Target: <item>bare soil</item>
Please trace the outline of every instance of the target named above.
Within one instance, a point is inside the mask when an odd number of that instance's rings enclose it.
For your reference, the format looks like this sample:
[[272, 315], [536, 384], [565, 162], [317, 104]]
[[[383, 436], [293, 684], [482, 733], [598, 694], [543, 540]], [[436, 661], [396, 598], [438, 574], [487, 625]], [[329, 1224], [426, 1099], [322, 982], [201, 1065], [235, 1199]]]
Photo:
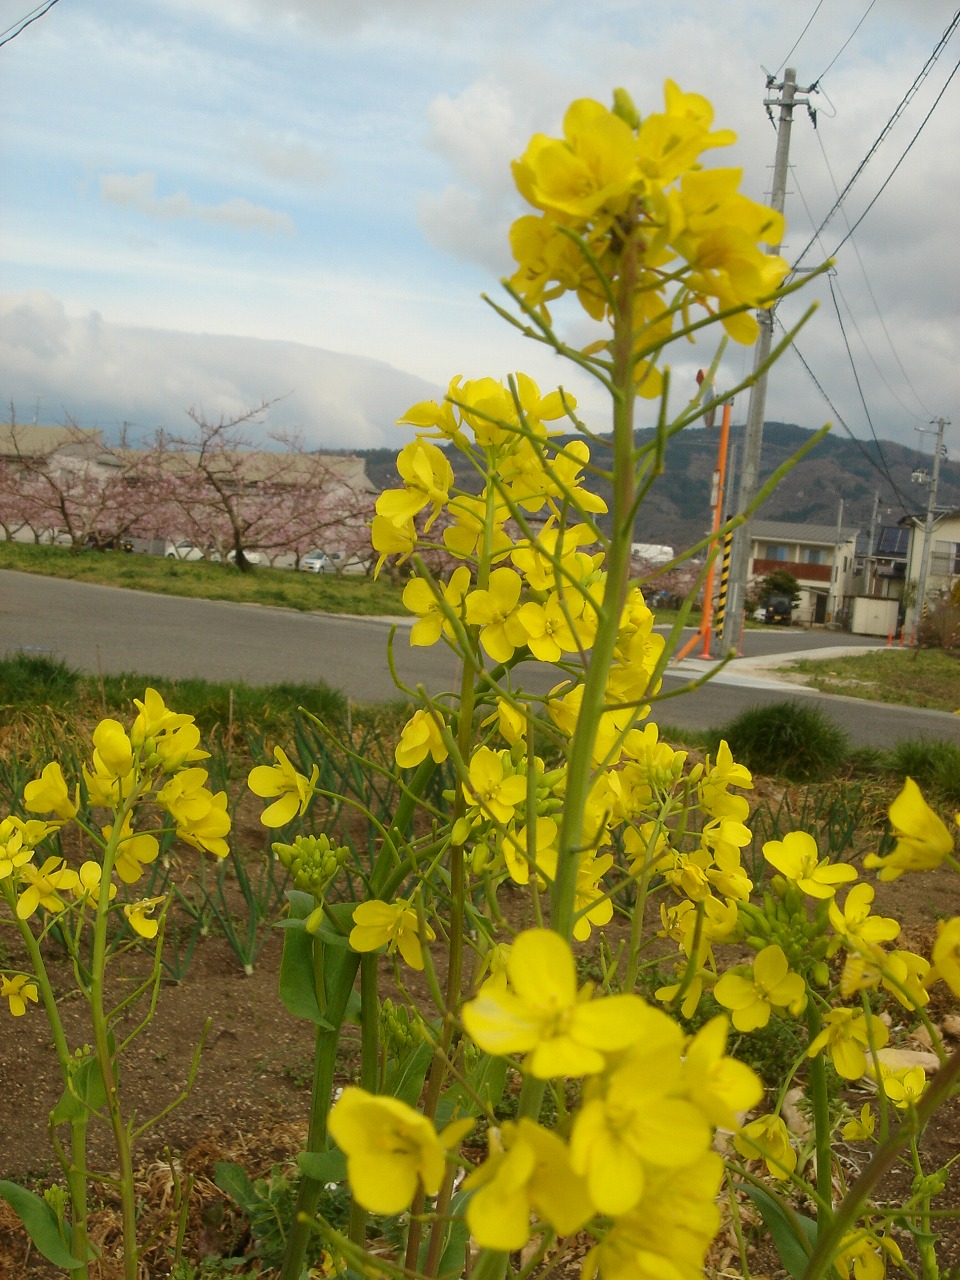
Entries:
[[[155, 1018], [123, 1056], [122, 1088], [127, 1108], [135, 1107], [140, 1120], [160, 1112], [178, 1096], [189, 1073], [193, 1055], [209, 1023], [195, 1083], [188, 1097], [139, 1140], [136, 1154], [143, 1215], [156, 1226], [159, 1238], [144, 1262], [143, 1277], [167, 1276], [176, 1182], [189, 1174], [194, 1177], [185, 1256], [198, 1265], [203, 1258], [242, 1256], [251, 1244], [243, 1218], [213, 1183], [214, 1165], [221, 1160], [240, 1162], [252, 1179], [294, 1158], [305, 1138], [313, 1048], [313, 1026], [289, 1017], [276, 995], [282, 935], [274, 928], [249, 978], [222, 937], [213, 933], [199, 945], [183, 981], [163, 983]], [[60, 1175], [48, 1142], [46, 1118], [61, 1093], [43, 1012], [32, 1009], [29, 1016], [13, 1021], [3, 1012], [0, 1028], [0, 1176], [42, 1187]], [[960, 914], [960, 877], [942, 870], [877, 886], [876, 912], [895, 915], [905, 924], [903, 944], [928, 954], [937, 919]], [[0, 1200], [0, 1280], [46, 1280], [60, 1274], [33, 1251], [13, 1212]], [[955, 1098], [931, 1123], [922, 1141], [927, 1169], [938, 1168], [960, 1153], [960, 1100]], [[92, 1234], [105, 1253], [95, 1273], [107, 1280], [120, 1276], [118, 1214], [113, 1194], [107, 1189], [93, 1219]], [[954, 1216], [942, 1223], [941, 1268], [960, 1266], [960, 1177], [955, 1173], [936, 1206]], [[69, 1031], [79, 1030], [82, 1008], [70, 995], [74, 983], [69, 965], [51, 949], [51, 969]], [[751, 1209], [743, 1207], [753, 1276], [783, 1276], [775, 1255], [751, 1227]], [[732, 1227], [727, 1227], [712, 1252], [709, 1275], [741, 1275]], [[130, 989], [145, 973], [146, 957], [136, 950], [115, 962], [117, 990]], [[957, 1001], [939, 984], [930, 1011], [936, 1023], [958, 1015]], [[90, 1165], [110, 1171], [108, 1135], [91, 1133]], [[890, 1203], [909, 1195], [909, 1178], [897, 1172], [880, 1193]], [[340, 1065], [340, 1083], [354, 1078], [357, 1056], [348, 1040]], [[870, 1155], [865, 1148], [849, 1147], [842, 1154], [851, 1177]], [[776, 799], [782, 788], [761, 783], [760, 794]], [[2, 940], [14, 964], [15, 936], [9, 932]], [[383, 962], [384, 991], [393, 986], [393, 969]], [[848, 1099], [857, 1111], [866, 1096], [854, 1088]]]

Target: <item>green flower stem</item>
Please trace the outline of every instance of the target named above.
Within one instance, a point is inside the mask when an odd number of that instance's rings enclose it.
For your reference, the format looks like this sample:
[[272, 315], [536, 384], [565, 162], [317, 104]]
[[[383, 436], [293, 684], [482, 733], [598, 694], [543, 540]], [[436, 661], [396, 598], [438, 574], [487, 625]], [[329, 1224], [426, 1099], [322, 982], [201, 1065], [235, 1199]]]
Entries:
[[[86, 1136], [88, 1117], [86, 1110], [71, 1123], [71, 1157], [65, 1172], [71, 1206], [71, 1251], [74, 1257], [84, 1260], [81, 1266], [70, 1273], [79, 1280], [88, 1280], [89, 1270], [86, 1260], [88, 1249], [86, 1181]], [[55, 995], [46, 970], [40, 947], [27, 921], [16, 917], [16, 897], [9, 877], [3, 881], [3, 895], [12, 912], [31, 962], [53, 1039], [55, 1050], [66, 1090], [70, 1088], [72, 1056], [60, 1016]]]
[[[325, 1013], [328, 1026], [317, 1026], [307, 1151], [320, 1153], [325, 1147], [327, 1136], [327, 1117], [330, 1109], [338, 1043], [343, 1020], [360, 962], [360, 954], [343, 949], [333, 990], [330, 994]], [[321, 1180], [302, 1174], [294, 1216], [287, 1239], [279, 1280], [300, 1280], [305, 1253], [323, 1186]], [[322, 973], [319, 979], [319, 988], [323, 986]]]
[[484, 1249], [480, 1251], [476, 1262], [470, 1272], [470, 1280], [502, 1280], [507, 1271], [509, 1260], [509, 1253], [488, 1249]]
[[[361, 954], [360, 963], [361, 1026], [360, 1086], [372, 1094], [377, 1092], [380, 1074], [379, 1065], [379, 1013], [378, 968], [379, 956], [375, 951]], [[364, 1245], [366, 1237], [367, 1212], [355, 1198], [351, 1205], [349, 1232], [350, 1238], [360, 1246]]]
[[103, 1081], [109, 1119], [118, 1160], [122, 1218], [124, 1280], [138, 1280], [138, 1251], [136, 1225], [136, 1200], [130, 1136], [122, 1116], [119, 1094], [119, 1084], [110, 1045], [109, 1021], [104, 1004], [108, 922], [113, 869], [125, 820], [140, 792], [138, 787], [117, 808], [111, 836], [104, 849], [99, 893], [95, 918], [89, 1001], [95, 1053]]
[[914, 1188], [920, 1187], [920, 1237], [915, 1236], [921, 1263], [921, 1274], [924, 1280], [939, 1280], [940, 1272], [936, 1257], [936, 1242], [931, 1233], [931, 1196], [928, 1185], [925, 1181], [916, 1135], [911, 1135], [910, 1139], [911, 1159], [915, 1174]]
[[820, 1233], [801, 1280], [821, 1280], [827, 1273], [844, 1237], [852, 1230], [863, 1206], [875, 1188], [896, 1162], [902, 1149], [919, 1133], [937, 1109], [952, 1095], [960, 1081], [960, 1050], [956, 1050], [932, 1078], [927, 1089], [911, 1113], [881, 1143], [871, 1159], [838, 1207], [833, 1219], [825, 1231]]
[[[820, 1051], [809, 1062], [810, 1093], [813, 1111], [816, 1159], [817, 1211], [818, 1236], [832, 1220], [832, 1158], [831, 1131], [825, 1057]], [[812, 999], [808, 999], [807, 1012], [807, 1025], [811, 1044], [823, 1029], [818, 1008]]]
[[584, 815], [593, 775], [593, 753], [605, 701], [608, 675], [616, 643], [629, 578], [631, 529], [635, 482], [634, 465], [633, 298], [637, 275], [637, 246], [635, 234], [630, 236], [624, 250], [613, 330], [613, 518], [607, 565], [607, 578], [597, 631], [584, 679], [582, 700], [568, 765], [564, 808], [558, 842], [557, 870], [552, 893], [552, 928], [569, 940], [572, 932], [575, 892]]

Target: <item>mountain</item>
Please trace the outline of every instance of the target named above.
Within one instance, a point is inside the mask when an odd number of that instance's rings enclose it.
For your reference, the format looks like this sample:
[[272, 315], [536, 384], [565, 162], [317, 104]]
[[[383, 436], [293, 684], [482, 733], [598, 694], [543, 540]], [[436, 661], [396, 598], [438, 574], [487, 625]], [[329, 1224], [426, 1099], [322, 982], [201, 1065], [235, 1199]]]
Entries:
[[[842, 497], [844, 526], [869, 530], [876, 492], [880, 494], [879, 525], [894, 524], [905, 514], [924, 516], [929, 488], [912, 481], [912, 473], [920, 468], [932, 474], [932, 456], [890, 441], [864, 441], [833, 433], [818, 443], [786, 476], [758, 513], [767, 519], [815, 524], [835, 525]], [[665, 472], [654, 484], [637, 517], [635, 540], [684, 548], [702, 539], [711, 523], [710, 498], [713, 473], [717, 462], [718, 429], [692, 428], [679, 433], [667, 443]], [[815, 433], [795, 424], [768, 421], [764, 428], [760, 472], [762, 482], [806, 444]], [[379, 489], [397, 484], [394, 450], [361, 450], [371, 482]], [[945, 459], [940, 466], [937, 508], [960, 509], [960, 463]], [[731, 425], [727, 495], [734, 497], [738, 486], [745, 426]], [[477, 474], [465, 467], [456, 449], [447, 451], [461, 486], [476, 491]], [[635, 432], [637, 447], [651, 443], [655, 434], [651, 428]], [[601, 461], [596, 445], [592, 449], [594, 460]], [[728, 514], [734, 509], [732, 501], [725, 504]]]

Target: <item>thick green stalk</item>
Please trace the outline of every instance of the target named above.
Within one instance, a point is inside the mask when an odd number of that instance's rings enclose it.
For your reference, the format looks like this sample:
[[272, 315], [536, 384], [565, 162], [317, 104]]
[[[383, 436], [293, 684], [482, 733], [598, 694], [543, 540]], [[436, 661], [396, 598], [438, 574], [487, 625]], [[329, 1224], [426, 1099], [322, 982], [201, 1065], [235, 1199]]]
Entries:
[[[813, 1110], [816, 1158], [817, 1206], [817, 1222], [818, 1234], [822, 1233], [832, 1218], [832, 1147], [825, 1056], [821, 1051], [809, 1061], [810, 1096]], [[821, 1032], [822, 1026], [818, 1008], [811, 998], [807, 1007], [807, 1024], [811, 1044]]]
[[[326, 1005], [325, 1014], [329, 1027], [317, 1027], [307, 1150], [315, 1153], [324, 1150], [327, 1137], [327, 1118], [330, 1108], [340, 1031], [360, 961], [359, 953], [344, 950], [339, 965], [335, 986]], [[321, 1180], [302, 1174], [294, 1217], [287, 1240], [279, 1280], [300, 1280], [305, 1253], [323, 1186]], [[323, 997], [323, 974], [319, 978], [318, 1001]]]
[[[78, 1280], [88, 1280], [89, 1268], [86, 1260], [88, 1249], [86, 1181], [86, 1136], [88, 1116], [85, 1110], [83, 1114], [71, 1122], [71, 1153], [69, 1166], [65, 1171], [71, 1206], [71, 1251], [74, 1257], [83, 1260], [82, 1265], [70, 1273]], [[56, 1000], [43, 959], [41, 950], [26, 920], [19, 920], [16, 915], [16, 897], [9, 878], [3, 882], [3, 892], [17, 925], [29, 956], [51, 1032], [65, 1088], [70, 1089], [72, 1056], [60, 1016]]]
[[821, 1280], [827, 1273], [844, 1237], [853, 1229], [861, 1211], [869, 1196], [898, 1159], [900, 1152], [923, 1127], [935, 1112], [954, 1092], [960, 1079], [960, 1050], [957, 1050], [932, 1078], [925, 1092], [911, 1114], [881, 1142], [870, 1161], [837, 1208], [834, 1218], [825, 1231], [820, 1233], [801, 1280]]
[[593, 754], [605, 702], [608, 676], [617, 639], [630, 571], [631, 520], [634, 503], [635, 479], [633, 461], [634, 440], [633, 301], [637, 271], [637, 246], [634, 234], [629, 236], [623, 252], [612, 341], [614, 397], [613, 404], [613, 529], [608, 552], [606, 586], [597, 629], [584, 679], [583, 694], [569, 760], [556, 874], [552, 894], [552, 927], [568, 940], [572, 932], [575, 891], [583, 832], [583, 820], [593, 776]]
[[[379, 958], [376, 952], [363, 953], [360, 962], [361, 1027], [361, 1049], [360, 1086], [368, 1092], [376, 1093], [379, 1082], [379, 1014], [378, 971]], [[366, 1237], [367, 1212], [355, 1198], [351, 1205], [349, 1233], [351, 1240], [363, 1247]]]
[[138, 1250], [136, 1226], [136, 1198], [130, 1137], [122, 1116], [119, 1092], [119, 1083], [110, 1046], [109, 1024], [104, 1001], [108, 922], [112, 874], [125, 818], [132, 807], [136, 793], [124, 802], [117, 811], [112, 834], [104, 850], [99, 893], [95, 920], [89, 1001], [95, 1053], [102, 1077], [109, 1119], [118, 1161], [122, 1219], [124, 1280], [138, 1280]]

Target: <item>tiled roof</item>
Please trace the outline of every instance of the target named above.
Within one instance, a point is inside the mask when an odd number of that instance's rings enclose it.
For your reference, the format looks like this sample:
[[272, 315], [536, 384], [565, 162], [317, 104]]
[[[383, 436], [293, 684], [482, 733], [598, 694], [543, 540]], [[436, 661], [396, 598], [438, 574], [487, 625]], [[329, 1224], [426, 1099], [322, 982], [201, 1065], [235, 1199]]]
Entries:
[[[793, 542], [834, 546], [838, 540], [836, 525], [809, 524], [763, 520], [752, 520], [749, 527], [752, 538], [788, 543]], [[857, 535], [858, 528], [846, 526], [841, 528], [839, 540], [842, 544]]]

